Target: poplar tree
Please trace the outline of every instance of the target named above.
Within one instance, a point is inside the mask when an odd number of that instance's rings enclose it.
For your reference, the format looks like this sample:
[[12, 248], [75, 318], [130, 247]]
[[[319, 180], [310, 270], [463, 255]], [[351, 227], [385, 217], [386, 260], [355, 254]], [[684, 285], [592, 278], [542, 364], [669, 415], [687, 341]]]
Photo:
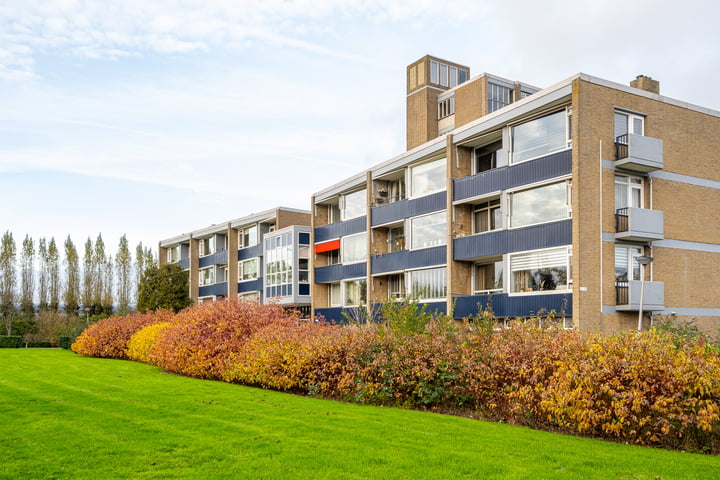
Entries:
[[47, 243], [46, 239], [43, 237], [38, 240], [38, 259], [39, 263], [38, 280], [38, 311], [44, 311], [48, 309], [48, 290], [49, 262]]
[[20, 309], [23, 314], [32, 315], [35, 311], [34, 303], [35, 283], [34, 273], [35, 255], [35, 247], [32, 239], [27, 233], [23, 243], [21, 259], [21, 286]]
[[112, 315], [114, 310], [113, 287], [113, 259], [111, 255], [108, 255], [102, 265], [104, 270], [103, 275], [102, 302], [102, 310], [104, 315]]
[[[105, 251], [105, 245], [101, 235], [99, 233], [95, 243], [93, 263], [95, 270], [93, 304], [94, 314], [111, 314], [113, 301], [111, 291], [109, 296], [107, 291], [108, 284], [112, 285], [112, 278], [108, 276], [108, 270], [107, 266], [108, 262]], [[109, 312], [107, 311], [109, 304]]]
[[8, 336], [12, 335], [14, 321], [14, 317], [16, 312], [15, 302], [16, 298], [16, 246], [11, 232], [7, 231], [3, 234], [0, 246], [0, 313]]
[[95, 255], [91, 238], [90, 240], [89, 236], [84, 246], [83, 264], [82, 285], [81, 303], [86, 312], [90, 315], [95, 315], [95, 294], [96, 276], [97, 270], [95, 264]]
[[80, 298], [80, 283], [79, 260], [79, 256], [76, 248], [69, 235], [65, 242], [66, 285], [63, 297], [65, 312], [69, 314], [77, 314]]
[[115, 258], [117, 285], [116, 295], [117, 301], [117, 315], [127, 315], [130, 311], [132, 282], [132, 259], [127, 239], [125, 234], [120, 239], [118, 250]]
[[60, 289], [61, 285], [60, 278], [59, 253], [54, 237], [51, 237], [47, 249], [47, 265], [48, 287], [48, 307], [50, 311], [56, 312], [59, 310], [60, 294]]

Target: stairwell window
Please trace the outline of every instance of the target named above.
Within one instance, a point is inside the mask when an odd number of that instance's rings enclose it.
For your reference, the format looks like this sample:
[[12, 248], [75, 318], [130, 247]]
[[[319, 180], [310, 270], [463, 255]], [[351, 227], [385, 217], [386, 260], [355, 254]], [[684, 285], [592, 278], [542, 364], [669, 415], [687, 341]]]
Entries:
[[564, 109], [559, 111], [512, 127], [511, 131], [512, 137], [512, 163], [519, 163], [544, 156], [570, 148], [571, 144], [570, 127], [570, 109]]

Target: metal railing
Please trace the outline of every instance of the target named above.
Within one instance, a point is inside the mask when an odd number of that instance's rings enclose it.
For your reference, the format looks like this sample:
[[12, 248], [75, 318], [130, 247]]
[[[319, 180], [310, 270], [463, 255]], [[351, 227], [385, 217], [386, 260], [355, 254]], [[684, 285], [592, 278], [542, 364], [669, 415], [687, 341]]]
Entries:
[[615, 281], [616, 299], [616, 305], [625, 305], [629, 304], [629, 282], [625, 281]]
[[628, 136], [629, 135], [626, 134], [616, 137], [615, 142], [615, 148], [616, 152], [615, 159], [618, 160], [628, 157]]
[[629, 215], [628, 208], [621, 208], [616, 210], [615, 217], [615, 226], [616, 232], [624, 232], [628, 231], [629, 227], [629, 223], [628, 219]]

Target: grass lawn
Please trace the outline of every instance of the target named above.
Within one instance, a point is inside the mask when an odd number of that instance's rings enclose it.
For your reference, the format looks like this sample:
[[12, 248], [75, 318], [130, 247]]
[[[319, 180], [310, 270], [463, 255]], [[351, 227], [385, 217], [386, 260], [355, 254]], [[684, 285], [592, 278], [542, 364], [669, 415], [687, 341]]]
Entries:
[[720, 458], [629, 446], [427, 413], [339, 403], [226, 384], [169, 375], [152, 366], [124, 361], [84, 358], [64, 350], [0, 349], [0, 478], [5, 479], [172, 479], [176, 478], [219, 479], [470, 479], [557, 478], [608, 479], [720, 479]]

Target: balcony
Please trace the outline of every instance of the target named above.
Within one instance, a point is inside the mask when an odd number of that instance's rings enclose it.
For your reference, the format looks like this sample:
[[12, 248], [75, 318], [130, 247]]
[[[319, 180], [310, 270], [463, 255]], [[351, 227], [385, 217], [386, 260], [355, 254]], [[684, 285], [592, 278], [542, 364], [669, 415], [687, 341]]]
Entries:
[[629, 241], [648, 242], [664, 239], [664, 216], [662, 211], [630, 207], [618, 209], [615, 214], [616, 226], [615, 240]]
[[615, 142], [616, 152], [616, 158], [615, 167], [627, 170], [644, 173], [661, 169], [664, 167], [663, 149], [663, 140], [634, 134], [626, 134], [617, 137]]
[[[616, 290], [616, 311], [639, 311], [640, 305], [641, 281], [635, 280], [627, 282], [616, 282], [615, 286]], [[643, 300], [643, 311], [657, 311], [664, 310], [664, 282], [657, 282], [645, 281]]]

